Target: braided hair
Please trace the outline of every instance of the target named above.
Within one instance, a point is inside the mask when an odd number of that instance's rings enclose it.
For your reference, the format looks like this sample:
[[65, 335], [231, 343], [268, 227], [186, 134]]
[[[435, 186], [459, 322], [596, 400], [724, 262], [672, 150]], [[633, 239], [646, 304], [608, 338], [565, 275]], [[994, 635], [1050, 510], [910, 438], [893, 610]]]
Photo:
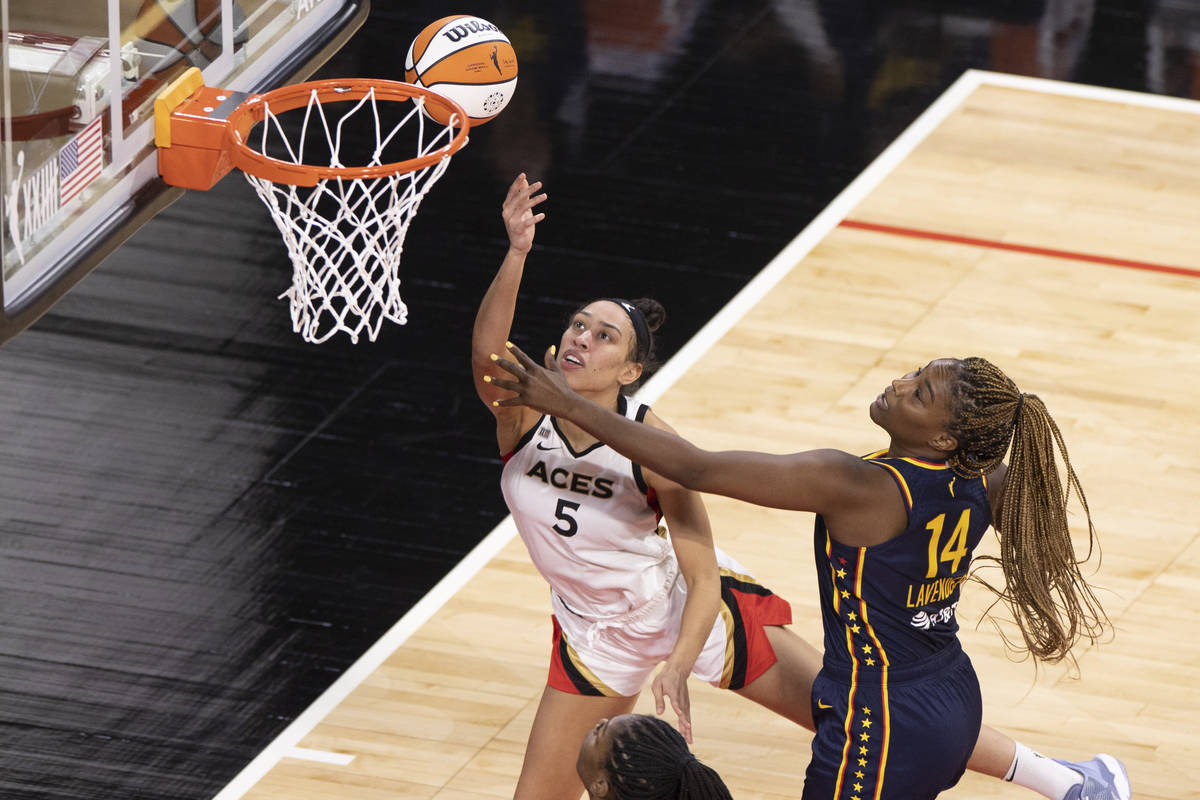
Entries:
[[613, 740], [607, 771], [613, 800], [733, 800], [730, 792], [716, 771], [696, 759], [689, 749], [685, 740], [668, 722], [650, 715], [632, 714], [620, 737]]
[[[957, 380], [952, 381], [950, 432], [959, 443], [948, 464], [958, 474], [968, 478], [997, 469], [1008, 452], [1009, 461], [999, 519], [994, 521], [1000, 543], [1000, 557], [980, 556], [980, 560], [999, 562], [1006, 583], [1003, 591], [974, 575], [1009, 608], [1024, 638], [1024, 648], [1013, 649], [1030, 653], [1035, 660], [1055, 663], [1068, 656], [1073, 645], [1082, 638], [1094, 643], [1103, 633], [1109, 621], [1093, 591], [1078, 569], [1099, 549], [1087, 502], [1072, 465], [1060, 430], [1037, 395], [1021, 393], [1012, 380], [986, 359], [974, 357], [959, 361]], [[1073, 489], [1087, 520], [1088, 550], [1084, 559], [1076, 558], [1067, 518], [1067, 504]], [[1065, 467], [1066, 488], [1062, 483], [1055, 454], [1056, 446]]]

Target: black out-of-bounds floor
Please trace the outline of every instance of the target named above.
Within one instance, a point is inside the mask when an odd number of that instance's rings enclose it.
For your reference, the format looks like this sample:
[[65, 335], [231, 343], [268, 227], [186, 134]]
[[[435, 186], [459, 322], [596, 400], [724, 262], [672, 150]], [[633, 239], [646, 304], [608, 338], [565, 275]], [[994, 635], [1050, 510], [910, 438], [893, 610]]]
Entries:
[[231, 175], [209, 193], [192, 192], [149, 223], [36, 324], [0, 349], [0, 496], [0, 798], [209, 799], [504, 517], [492, 420], [473, 393], [468, 362], [473, 311], [507, 246], [498, 206], [518, 171], [543, 180], [550, 195], [521, 296], [514, 339], [538, 349], [551, 341], [578, 302], [605, 295], [658, 297], [671, 315], [660, 336], [664, 358], [678, 349], [966, 68], [984, 68], [1193, 97], [1199, 17], [1184, 0], [967, 0], [476, 0], [472, 5], [376, 0], [364, 28], [318, 75], [400, 78], [407, 44], [423, 25], [448, 13], [471, 12], [498, 24], [514, 43], [522, 71], [515, 97], [499, 119], [479, 128], [419, 210], [401, 262], [409, 324], [386, 327], [375, 343], [308, 345], [291, 332], [284, 291], [291, 269], [274, 225], [244, 179]]

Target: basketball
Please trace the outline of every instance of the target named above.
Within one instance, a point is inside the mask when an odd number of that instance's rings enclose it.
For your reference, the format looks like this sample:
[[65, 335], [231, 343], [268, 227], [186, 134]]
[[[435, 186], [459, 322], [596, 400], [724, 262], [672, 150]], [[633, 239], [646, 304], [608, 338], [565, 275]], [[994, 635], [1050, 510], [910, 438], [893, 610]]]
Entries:
[[[452, 15], [438, 20], [425, 27], [411, 43], [405, 62], [405, 82], [432, 90], [457, 102], [466, 112], [473, 126], [485, 123], [497, 115], [507, 104], [513, 95], [517, 81], [518, 68], [515, 53], [509, 40], [498, 27], [478, 17], [467, 15]], [[440, 110], [427, 106], [426, 113], [442, 125], [448, 122]]]

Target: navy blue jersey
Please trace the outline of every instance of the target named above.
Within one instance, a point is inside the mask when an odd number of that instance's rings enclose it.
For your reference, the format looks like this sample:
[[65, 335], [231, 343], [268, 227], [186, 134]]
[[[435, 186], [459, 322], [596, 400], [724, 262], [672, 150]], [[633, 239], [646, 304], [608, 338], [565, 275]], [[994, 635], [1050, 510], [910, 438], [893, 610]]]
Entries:
[[887, 458], [882, 451], [864, 458], [890, 474], [908, 511], [908, 526], [898, 537], [871, 547], [851, 547], [832, 540], [820, 515], [816, 519], [814, 545], [825, 635], [825, 664], [840, 670], [873, 670], [902, 666], [936, 654], [957, 640], [958, 623], [955, 614], [960, 584], [966, 578], [974, 549], [992, 520], [985, 477], [967, 479], [955, 474], [946, 464], [907, 458]]
[[975, 548], [991, 520], [985, 477], [962, 479], [944, 464], [904, 458], [886, 458], [878, 452], [865, 459], [891, 476], [909, 515], [906, 530], [889, 541], [869, 547], [854, 547], [834, 542], [822, 517], [817, 516], [814, 543], [825, 636], [824, 664], [813, 685], [812, 707], [817, 733], [804, 787], [803, 800], [930, 800], [959, 781], [978, 737], [982, 708], [978, 678], [958, 643], [955, 607]]

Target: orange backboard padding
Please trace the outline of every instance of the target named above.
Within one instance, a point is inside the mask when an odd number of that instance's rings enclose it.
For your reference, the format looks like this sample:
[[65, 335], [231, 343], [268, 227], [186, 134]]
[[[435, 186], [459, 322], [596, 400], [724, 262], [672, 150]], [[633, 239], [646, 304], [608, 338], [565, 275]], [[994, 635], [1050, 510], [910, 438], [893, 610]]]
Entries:
[[170, 146], [158, 146], [159, 174], [170, 185], [190, 189], [209, 190], [234, 167], [226, 147], [227, 120], [210, 118], [211, 111], [219, 107], [231, 92], [218, 88], [203, 86], [170, 112]]
[[155, 139], [157, 147], [168, 147], [172, 144], [171, 137], [171, 113], [189, 97], [204, 85], [203, 75], [198, 67], [190, 67], [170, 83], [157, 94], [154, 101]]

